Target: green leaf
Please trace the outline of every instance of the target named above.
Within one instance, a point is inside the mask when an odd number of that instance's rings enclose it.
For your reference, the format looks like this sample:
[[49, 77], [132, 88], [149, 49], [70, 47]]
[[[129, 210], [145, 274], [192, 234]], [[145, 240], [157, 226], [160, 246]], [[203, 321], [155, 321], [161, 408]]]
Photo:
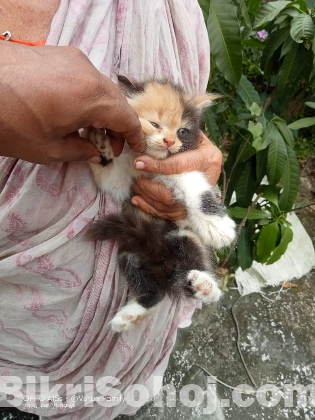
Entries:
[[200, 8], [201, 8], [203, 13], [205, 22], [207, 22], [208, 17], [209, 13], [210, 4], [210, 0], [198, 0]]
[[295, 152], [287, 145], [287, 154], [288, 158], [284, 170], [283, 179], [284, 177], [283, 186], [283, 190], [280, 196], [279, 201], [279, 206], [281, 210], [286, 211], [290, 211], [294, 204], [296, 197], [298, 193], [299, 185], [300, 170], [299, 163], [296, 156]]
[[290, 92], [291, 94], [290, 90], [294, 82], [298, 80], [303, 69], [303, 65], [300, 63], [305, 63], [307, 56], [308, 51], [303, 44], [298, 44], [296, 43], [293, 47], [285, 56], [281, 67], [279, 73], [278, 83], [277, 90], [277, 95], [281, 98], [285, 98]]
[[254, 28], [258, 28], [268, 22], [273, 20], [290, 2], [288, 1], [276, 1], [274, 2], [270, 2], [266, 3], [260, 7], [256, 15], [255, 21], [254, 24]]
[[286, 7], [289, 8], [293, 8], [297, 9], [300, 13], [309, 14], [309, 13], [306, 2], [305, 0], [297, 0], [293, 1], [290, 1], [290, 4]]
[[255, 14], [256, 14], [259, 7], [261, 3], [261, 0], [249, 0], [249, 5], [248, 9], [250, 13]]
[[239, 178], [235, 188], [237, 204], [242, 207], [246, 207], [250, 205], [252, 201], [252, 198], [255, 192], [256, 186], [256, 181], [255, 170], [252, 159], [244, 163], [244, 168]]
[[305, 106], [306, 104], [307, 106], [312, 108], [315, 109], [315, 102], [305, 102]]
[[251, 19], [247, 10], [247, 6], [246, 5], [245, 0], [237, 0], [239, 4], [242, 16], [243, 16], [246, 25], [250, 30], [251, 31], [252, 29], [252, 23]]
[[303, 128], [309, 127], [315, 124], [315, 117], [307, 117], [309, 118], [304, 118], [296, 121], [288, 125], [288, 129], [289, 128], [293, 130], [297, 130]]
[[253, 48], [257, 48], [264, 49], [266, 44], [264, 41], [261, 41], [257, 39], [243, 39], [242, 44], [249, 47]]
[[275, 249], [278, 238], [280, 232], [278, 222], [274, 222], [262, 227], [260, 234], [256, 243], [256, 260], [261, 263], [265, 263], [268, 259], [274, 249]]
[[294, 147], [294, 137], [290, 128], [288, 128], [288, 126], [281, 122], [275, 122], [284, 139], [288, 145], [292, 148]]
[[[229, 215], [234, 218], [242, 220], [245, 216], [249, 208], [245, 208], [236, 206], [237, 207], [230, 207], [228, 211]], [[248, 220], [252, 220], [268, 218], [269, 214], [262, 210], [254, 208], [250, 213], [248, 217]]]
[[241, 163], [246, 161], [252, 157], [256, 152], [255, 148], [254, 148], [250, 142], [247, 142], [245, 147], [243, 151], [239, 157], [239, 158], [238, 162]]
[[272, 142], [270, 143], [268, 151], [267, 170], [268, 181], [272, 185], [276, 185], [280, 180], [283, 174], [284, 169], [287, 159], [287, 150], [286, 145], [281, 135], [277, 129], [278, 134]]
[[313, 39], [314, 35], [314, 26], [313, 21], [310, 15], [303, 14], [299, 16], [294, 18], [291, 24], [291, 27], [290, 32], [291, 36], [297, 43], [301, 43], [306, 39]]
[[263, 178], [266, 174], [267, 161], [268, 153], [268, 149], [264, 149], [256, 153], [256, 174], [257, 182], [260, 183]]
[[286, 226], [281, 226], [281, 239], [279, 244], [274, 250], [270, 258], [268, 259], [267, 264], [268, 265], [272, 264], [280, 259], [280, 257], [284, 254], [287, 249], [289, 243], [292, 241], [293, 237], [293, 232], [290, 227]]
[[246, 77], [246, 76], [242, 75], [239, 83], [237, 92], [240, 97], [242, 98], [246, 105], [249, 110], [254, 102], [260, 105], [260, 99], [258, 93], [252, 84]]
[[267, 40], [265, 50], [264, 48], [263, 54], [261, 60], [261, 66], [267, 78], [269, 78], [271, 62], [270, 61], [273, 56], [275, 52], [285, 41], [288, 37], [289, 36], [289, 32], [288, 28], [283, 28], [281, 29], [276, 31], [272, 33], [269, 39]]
[[260, 116], [262, 112], [262, 108], [255, 102], [254, 101], [250, 108], [251, 115], [258, 117]]
[[221, 135], [220, 129], [219, 129], [216, 118], [216, 114], [215, 113], [211, 107], [208, 107], [204, 112], [203, 118], [210, 138], [217, 146], [219, 146]]
[[242, 74], [242, 54], [240, 28], [239, 25], [232, 0], [211, 0], [210, 5], [209, 17], [207, 24], [211, 48], [211, 53], [215, 60], [217, 67], [226, 79], [235, 86], [237, 86]]
[[294, 40], [290, 37], [287, 37], [287, 38], [283, 44], [283, 45], [281, 50], [280, 59], [290, 51], [295, 44]]
[[255, 124], [253, 121], [249, 121], [248, 125], [248, 129], [252, 134], [254, 139], [255, 139], [260, 136], [263, 132], [263, 128], [262, 124], [258, 122], [258, 123]]
[[237, 246], [237, 253], [239, 264], [242, 270], [246, 270], [246, 269], [251, 267], [253, 260], [253, 242], [251, 241], [249, 233], [246, 227], [243, 227], [239, 236]]
[[279, 196], [279, 195], [281, 188], [277, 186], [266, 185], [262, 185], [258, 188], [257, 193], [262, 193], [263, 197], [269, 201], [277, 206], [278, 206]]
[[277, 137], [278, 137], [279, 133], [274, 123], [270, 121], [271, 122], [268, 122], [266, 129], [263, 136], [263, 141], [261, 144], [257, 144], [257, 147], [259, 147], [258, 151], [260, 151], [268, 147], [271, 142], [274, 142]]

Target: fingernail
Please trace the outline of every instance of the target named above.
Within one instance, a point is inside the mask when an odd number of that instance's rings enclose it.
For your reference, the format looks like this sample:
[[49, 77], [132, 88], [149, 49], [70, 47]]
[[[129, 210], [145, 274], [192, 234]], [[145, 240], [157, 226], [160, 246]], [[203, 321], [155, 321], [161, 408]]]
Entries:
[[95, 156], [91, 158], [86, 162], [92, 163], [96, 163], [97, 164], [101, 163], [101, 157], [99, 156]]
[[145, 166], [144, 162], [140, 161], [136, 161], [135, 166], [135, 168], [140, 170], [145, 168]]
[[131, 203], [136, 206], [138, 206], [138, 203], [136, 199], [134, 198], [132, 198]]

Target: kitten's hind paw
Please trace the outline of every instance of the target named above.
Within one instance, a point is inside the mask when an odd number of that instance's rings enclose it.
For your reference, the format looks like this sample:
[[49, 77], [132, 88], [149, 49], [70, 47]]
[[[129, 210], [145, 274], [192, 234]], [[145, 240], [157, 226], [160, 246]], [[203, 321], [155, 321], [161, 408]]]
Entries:
[[230, 217], [226, 215], [222, 217], [217, 215], [203, 215], [201, 220], [195, 224], [198, 230], [198, 234], [206, 245], [210, 245], [215, 249], [219, 249], [223, 247], [229, 246], [234, 240], [236, 236], [236, 226], [234, 221]]
[[189, 281], [194, 291], [194, 296], [198, 299], [202, 301], [203, 303], [208, 304], [213, 302], [217, 302], [221, 297], [222, 293], [218, 286], [216, 281], [212, 277], [209, 273], [203, 271], [195, 270], [191, 270], [188, 274], [187, 278]]
[[127, 331], [134, 325], [139, 322], [151, 312], [150, 310], [145, 308], [136, 302], [135, 301], [128, 304], [119, 311], [115, 316], [110, 323], [113, 330], [117, 332]]

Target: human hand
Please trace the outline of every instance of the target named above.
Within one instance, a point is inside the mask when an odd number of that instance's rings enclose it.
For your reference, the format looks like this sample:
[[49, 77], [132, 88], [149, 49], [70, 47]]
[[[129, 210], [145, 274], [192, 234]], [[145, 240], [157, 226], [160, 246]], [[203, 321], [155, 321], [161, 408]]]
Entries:
[[[201, 133], [198, 148], [192, 151], [176, 154], [164, 160], [157, 160], [145, 155], [140, 156], [136, 158], [134, 164], [135, 168], [148, 172], [168, 175], [191, 171], [200, 171], [204, 173], [210, 184], [215, 185], [220, 175], [222, 163], [222, 152], [212, 143], [208, 139], [203, 133]], [[175, 202], [172, 192], [163, 185], [155, 182], [147, 178], [141, 177], [136, 180], [133, 187], [136, 194], [132, 199], [132, 203], [137, 205], [140, 209], [152, 215], [163, 219], [178, 220], [186, 217], [186, 208], [180, 203]]]
[[59, 47], [45, 46], [31, 47], [5, 42], [0, 42], [0, 101], [1, 105], [0, 122], [0, 155], [18, 158], [36, 163], [46, 164], [58, 161], [89, 161], [95, 163], [100, 162], [100, 153], [90, 141], [79, 137], [77, 130], [89, 126], [108, 129], [107, 134], [111, 137], [114, 154], [119, 155], [122, 151], [125, 140], [134, 148], [143, 143], [143, 133], [138, 117], [116, 85], [98, 71], [83, 53], [72, 47]]

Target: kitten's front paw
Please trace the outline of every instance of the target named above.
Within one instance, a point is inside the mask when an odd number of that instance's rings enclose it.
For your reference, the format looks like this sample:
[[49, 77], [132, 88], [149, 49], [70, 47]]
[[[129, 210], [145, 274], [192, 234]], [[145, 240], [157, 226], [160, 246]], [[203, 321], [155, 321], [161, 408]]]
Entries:
[[194, 291], [194, 296], [205, 304], [209, 304], [213, 302], [217, 302], [221, 297], [222, 293], [218, 286], [216, 281], [212, 277], [209, 273], [203, 271], [195, 270], [191, 270], [188, 274], [187, 278], [189, 281]]
[[231, 218], [226, 215], [222, 217], [217, 215], [203, 215], [201, 221], [200, 219], [197, 226], [198, 228], [198, 233], [201, 238], [206, 245], [210, 245], [215, 249], [219, 249], [223, 247], [231, 245], [234, 240], [236, 236], [236, 227], [235, 223]]
[[102, 159], [101, 166], [105, 166], [113, 161], [114, 156], [109, 137], [106, 134], [103, 130], [90, 127], [86, 127], [82, 133], [82, 137], [89, 139], [95, 146], [100, 153]]
[[151, 312], [136, 302], [133, 302], [128, 304], [120, 310], [115, 316], [110, 323], [112, 328], [116, 332], [120, 332], [129, 330], [132, 326], [139, 322]]

